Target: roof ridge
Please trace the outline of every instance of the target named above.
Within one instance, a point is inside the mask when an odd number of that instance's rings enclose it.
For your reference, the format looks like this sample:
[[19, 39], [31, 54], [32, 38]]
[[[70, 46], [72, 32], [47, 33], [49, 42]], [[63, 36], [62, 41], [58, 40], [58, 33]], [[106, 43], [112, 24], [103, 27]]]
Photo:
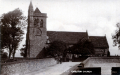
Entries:
[[85, 32], [77, 32], [65, 31], [46, 31], [49, 32], [65, 32], [76, 33], [87, 33]]
[[106, 37], [104, 36], [88, 36], [91, 37]]

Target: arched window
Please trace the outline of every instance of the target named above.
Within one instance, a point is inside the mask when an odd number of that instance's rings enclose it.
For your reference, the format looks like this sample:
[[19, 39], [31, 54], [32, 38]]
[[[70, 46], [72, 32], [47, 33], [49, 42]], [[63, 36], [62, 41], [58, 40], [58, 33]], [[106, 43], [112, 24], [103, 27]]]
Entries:
[[34, 20], [34, 26], [38, 26], [39, 20], [40, 19], [36, 18]]

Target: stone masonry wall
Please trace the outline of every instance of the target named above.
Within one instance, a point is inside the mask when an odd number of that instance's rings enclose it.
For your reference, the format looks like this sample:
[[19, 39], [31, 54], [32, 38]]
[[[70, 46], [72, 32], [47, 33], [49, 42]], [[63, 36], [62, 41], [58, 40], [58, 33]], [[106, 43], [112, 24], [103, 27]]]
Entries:
[[23, 75], [27, 73], [33, 72], [39, 70], [41, 70], [43, 68], [54, 65], [57, 63], [55, 59], [51, 58], [47, 58], [45, 59], [36, 59], [23, 61], [19, 62], [15, 62], [9, 63], [1, 64], [1, 74], [0, 75]]
[[88, 58], [84, 61], [83, 62], [85, 67], [90, 67], [94, 64], [104, 64], [108, 63], [106, 64], [111, 63], [116, 63], [120, 64], [120, 57], [90, 57]]

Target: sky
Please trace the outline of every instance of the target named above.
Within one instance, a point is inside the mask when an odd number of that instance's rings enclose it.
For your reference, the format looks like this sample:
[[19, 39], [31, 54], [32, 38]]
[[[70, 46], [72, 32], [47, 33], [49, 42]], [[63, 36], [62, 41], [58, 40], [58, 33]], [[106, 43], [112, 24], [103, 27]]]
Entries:
[[[118, 23], [120, 23], [120, 0], [32, 0], [34, 11], [37, 6], [42, 13], [47, 13], [47, 30], [50, 31], [62, 31], [79, 32], [85, 32], [87, 31], [89, 36], [106, 36], [109, 46], [109, 50], [111, 55], [120, 55], [120, 49], [119, 51], [118, 47], [113, 47], [113, 43], [112, 36], [115, 32], [116, 28], [117, 30], [116, 25]], [[27, 17], [28, 13], [28, 8], [31, 0], [0, 0], [0, 16], [4, 13], [6, 13], [13, 10], [17, 8], [19, 8], [22, 10], [23, 14], [23, 15]], [[25, 38], [24, 39], [21, 43], [20, 46], [21, 48], [23, 43], [24, 45], [25, 39]], [[19, 50], [17, 50], [16, 56], [20, 56]], [[25, 35], [23, 36], [25, 37]]]

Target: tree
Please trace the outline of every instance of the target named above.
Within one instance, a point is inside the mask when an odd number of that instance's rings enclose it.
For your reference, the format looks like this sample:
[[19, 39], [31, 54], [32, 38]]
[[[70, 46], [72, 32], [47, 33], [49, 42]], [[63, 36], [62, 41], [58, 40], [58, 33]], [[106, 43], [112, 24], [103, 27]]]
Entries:
[[118, 45], [119, 50], [120, 48], [120, 23], [118, 23], [116, 24], [117, 30], [116, 28], [115, 33], [116, 34], [112, 35], [113, 42], [113, 46], [117, 46]]
[[22, 23], [27, 21], [25, 20], [26, 18], [22, 15], [22, 11], [18, 8], [14, 10], [7, 13], [3, 14], [0, 21], [1, 33], [1, 48], [4, 49], [8, 48], [9, 54], [9, 60], [12, 54], [14, 60], [14, 58], [15, 54], [19, 44], [19, 42], [24, 38], [22, 37], [24, 33], [22, 29], [25, 27], [25, 24]]
[[53, 41], [47, 49], [47, 54], [53, 57], [57, 57], [58, 56], [63, 55], [66, 49], [66, 44], [64, 42], [60, 41]]
[[86, 39], [82, 38], [84, 39], [80, 39], [77, 44], [73, 45], [73, 47], [71, 47], [71, 52], [74, 54], [81, 54], [82, 56], [85, 55], [92, 54], [93, 55], [95, 53], [93, 44], [92, 43], [90, 40]]
[[24, 47], [20, 49], [21, 53], [20, 52], [21, 56], [26, 57], [26, 53], [25, 52], [26, 48], [25, 44]]

